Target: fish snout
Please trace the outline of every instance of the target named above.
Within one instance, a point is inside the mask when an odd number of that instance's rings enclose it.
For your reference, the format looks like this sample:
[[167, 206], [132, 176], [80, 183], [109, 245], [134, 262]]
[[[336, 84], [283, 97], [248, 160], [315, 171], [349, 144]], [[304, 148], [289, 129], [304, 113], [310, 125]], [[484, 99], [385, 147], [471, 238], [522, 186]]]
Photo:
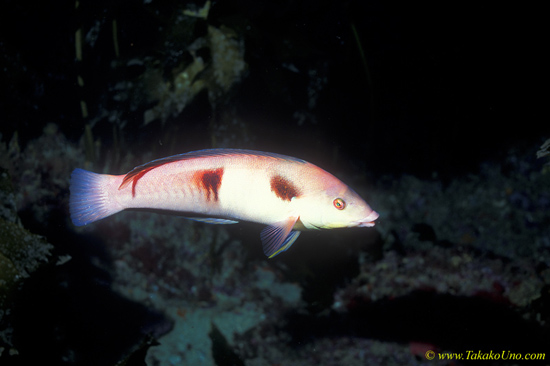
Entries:
[[375, 222], [374, 222], [379, 216], [379, 215], [376, 211], [372, 211], [369, 215], [362, 219], [357, 221], [357, 226], [360, 227], [371, 227], [375, 226]]

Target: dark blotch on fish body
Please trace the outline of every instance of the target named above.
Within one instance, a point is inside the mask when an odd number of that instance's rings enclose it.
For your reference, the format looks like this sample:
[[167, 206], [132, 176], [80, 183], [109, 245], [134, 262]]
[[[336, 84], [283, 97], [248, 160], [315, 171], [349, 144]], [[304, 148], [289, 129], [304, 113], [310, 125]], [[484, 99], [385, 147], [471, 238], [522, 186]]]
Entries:
[[205, 170], [199, 171], [195, 173], [195, 181], [198, 187], [206, 192], [206, 197], [207, 201], [213, 200], [218, 202], [219, 198], [218, 194], [224, 171], [223, 167], [218, 169], [210, 170]]
[[274, 175], [270, 180], [271, 191], [275, 193], [275, 195], [281, 199], [286, 201], [290, 201], [294, 197], [299, 196], [299, 191], [290, 181], [279, 175]]

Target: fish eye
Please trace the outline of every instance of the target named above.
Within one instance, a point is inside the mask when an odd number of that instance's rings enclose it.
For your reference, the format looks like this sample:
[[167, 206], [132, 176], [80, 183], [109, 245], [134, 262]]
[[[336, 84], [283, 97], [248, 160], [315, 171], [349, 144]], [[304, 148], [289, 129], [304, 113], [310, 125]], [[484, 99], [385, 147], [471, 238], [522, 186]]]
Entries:
[[340, 198], [335, 198], [333, 202], [334, 207], [338, 209], [339, 210], [343, 210], [346, 206], [345, 202], [344, 200]]

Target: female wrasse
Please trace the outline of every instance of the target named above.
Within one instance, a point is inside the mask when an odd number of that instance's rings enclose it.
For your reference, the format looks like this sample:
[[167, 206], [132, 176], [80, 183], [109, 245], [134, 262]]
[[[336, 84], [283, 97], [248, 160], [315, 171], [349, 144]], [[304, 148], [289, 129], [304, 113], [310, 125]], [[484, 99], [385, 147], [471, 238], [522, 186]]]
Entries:
[[239, 219], [269, 225], [260, 232], [264, 253], [270, 258], [288, 249], [304, 229], [328, 229], [346, 227], [372, 227], [379, 215], [356, 193], [340, 180], [317, 166], [296, 158], [270, 153], [247, 150], [223, 149], [212, 149], [186, 153], [155, 160], [135, 168], [125, 175], [115, 175], [99, 174], [76, 168], [72, 173], [70, 187], [70, 215], [75, 226], [82, 226], [104, 218], [125, 209], [159, 210], [185, 216], [192, 219], [209, 223], [224, 224], [237, 223]]

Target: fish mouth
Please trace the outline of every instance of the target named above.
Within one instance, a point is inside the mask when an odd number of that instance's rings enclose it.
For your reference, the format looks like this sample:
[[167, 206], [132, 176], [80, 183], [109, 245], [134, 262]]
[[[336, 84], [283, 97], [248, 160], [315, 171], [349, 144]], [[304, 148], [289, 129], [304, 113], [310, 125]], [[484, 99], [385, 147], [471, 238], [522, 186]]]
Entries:
[[363, 219], [357, 221], [357, 226], [360, 227], [371, 227], [375, 226], [375, 222], [374, 222], [379, 216], [378, 212], [372, 211], [368, 216]]

